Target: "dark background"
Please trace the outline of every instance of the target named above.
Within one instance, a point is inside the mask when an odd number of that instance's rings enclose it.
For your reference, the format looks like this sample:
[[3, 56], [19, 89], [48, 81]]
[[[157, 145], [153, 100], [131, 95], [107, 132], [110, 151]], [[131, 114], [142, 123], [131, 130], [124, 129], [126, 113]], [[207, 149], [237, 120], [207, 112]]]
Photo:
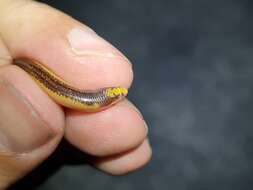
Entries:
[[135, 78], [133, 86], [130, 92], [130, 98], [140, 108], [150, 127], [149, 135], [153, 150], [153, 158], [148, 166], [141, 170], [127, 176], [119, 177], [109, 176], [90, 167], [85, 162], [85, 156], [64, 142], [52, 157], [26, 178], [17, 184], [13, 189], [64, 190], [68, 189], [77, 190], [84, 189], [123, 190], [152, 189], [192, 190], [253, 190], [253, 184], [253, 95], [253, 10], [253, 1], [247, 0], [114, 0], [51, 0], [44, 1], [92, 27], [99, 34], [124, 52], [134, 64]]

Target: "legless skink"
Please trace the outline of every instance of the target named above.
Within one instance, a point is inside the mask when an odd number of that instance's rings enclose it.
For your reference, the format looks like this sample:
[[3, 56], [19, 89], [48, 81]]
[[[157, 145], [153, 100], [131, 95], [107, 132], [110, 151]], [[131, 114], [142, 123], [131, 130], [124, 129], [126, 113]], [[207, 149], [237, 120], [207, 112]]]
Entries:
[[14, 59], [13, 63], [21, 68], [27, 72], [38, 84], [54, 101], [63, 106], [73, 109], [80, 110], [86, 112], [96, 112], [107, 108], [116, 103], [122, 99], [127, 95], [128, 91], [126, 88], [118, 87], [113, 87], [105, 88], [94, 91], [84, 91], [73, 87], [66, 82], [58, 76], [52, 71], [41, 63], [37, 61], [31, 59], [25, 58]]

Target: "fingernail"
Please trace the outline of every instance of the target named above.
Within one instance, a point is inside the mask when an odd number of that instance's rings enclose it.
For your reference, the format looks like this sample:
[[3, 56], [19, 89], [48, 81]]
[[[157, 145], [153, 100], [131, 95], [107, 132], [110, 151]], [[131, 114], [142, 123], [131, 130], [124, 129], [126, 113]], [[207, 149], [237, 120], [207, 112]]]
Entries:
[[85, 29], [81, 28], [74, 28], [69, 31], [69, 32], [67, 36], [69, 43], [74, 54], [78, 55], [79, 56], [94, 56], [106, 58], [113, 58], [124, 59], [129, 63], [131, 62], [119, 51], [109, 43], [99, 36], [92, 30]]
[[144, 118], [140, 111], [133, 105], [133, 107], [136, 112], [140, 117], [143, 121], [143, 122], [146, 132], [147, 135], [149, 131], [149, 128], [145, 120], [144, 119]]
[[15, 153], [22, 153], [29, 152], [41, 146], [46, 143], [54, 136], [54, 132], [41, 118], [38, 113], [28, 101], [12, 84], [5, 80], [0, 80], [0, 143], [0, 152]]
[[146, 132], [148, 135], [149, 130], [148, 126], [145, 120], [143, 120], [144, 122], [144, 127], [146, 128]]
[[147, 124], [146, 121], [145, 121], [143, 116], [137, 107], [135, 105], [134, 106], [132, 102], [128, 101], [129, 103], [135, 111], [143, 121], [145, 129], [146, 129], [146, 133], [148, 134], [149, 129]]

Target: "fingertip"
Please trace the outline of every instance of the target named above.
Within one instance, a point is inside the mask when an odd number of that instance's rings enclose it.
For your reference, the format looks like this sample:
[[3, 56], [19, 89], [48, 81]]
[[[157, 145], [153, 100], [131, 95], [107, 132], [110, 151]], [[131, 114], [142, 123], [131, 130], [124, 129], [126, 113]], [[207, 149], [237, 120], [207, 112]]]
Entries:
[[94, 163], [95, 167], [96, 167], [101, 170], [112, 175], [124, 175], [140, 168], [147, 164], [150, 160], [152, 155], [152, 150], [149, 143], [147, 139], [145, 140], [144, 140], [142, 144], [136, 148], [127, 152], [117, 155], [112, 156], [105, 158], [98, 158]]

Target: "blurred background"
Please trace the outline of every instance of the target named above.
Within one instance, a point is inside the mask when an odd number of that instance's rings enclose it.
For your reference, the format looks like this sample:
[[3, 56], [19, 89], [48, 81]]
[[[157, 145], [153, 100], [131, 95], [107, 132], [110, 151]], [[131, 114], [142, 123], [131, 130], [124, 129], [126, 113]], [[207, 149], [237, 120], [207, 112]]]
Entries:
[[130, 91], [130, 98], [141, 110], [148, 123], [150, 140], [153, 147], [153, 157], [151, 161], [145, 168], [123, 177], [115, 177], [109, 176], [87, 165], [85, 161], [86, 156], [76, 150], [64, 141], [60, 147], [45, 163], [27, 177], [15, 185], [14, 189], [63, 190], [97, 189], [110, 190], [135, 190], [139, 189], [154, 190], [168, 189], [177, 190], [239, 190], [253, 190], [253, 184], [253, 34], [253, 1], [247, 0], [136, 0], [42, 0], [46, 3], [59, 9], [90, 26], [99, 34], [125, 53], [134, 65], [135, 77], [134, 84]]

